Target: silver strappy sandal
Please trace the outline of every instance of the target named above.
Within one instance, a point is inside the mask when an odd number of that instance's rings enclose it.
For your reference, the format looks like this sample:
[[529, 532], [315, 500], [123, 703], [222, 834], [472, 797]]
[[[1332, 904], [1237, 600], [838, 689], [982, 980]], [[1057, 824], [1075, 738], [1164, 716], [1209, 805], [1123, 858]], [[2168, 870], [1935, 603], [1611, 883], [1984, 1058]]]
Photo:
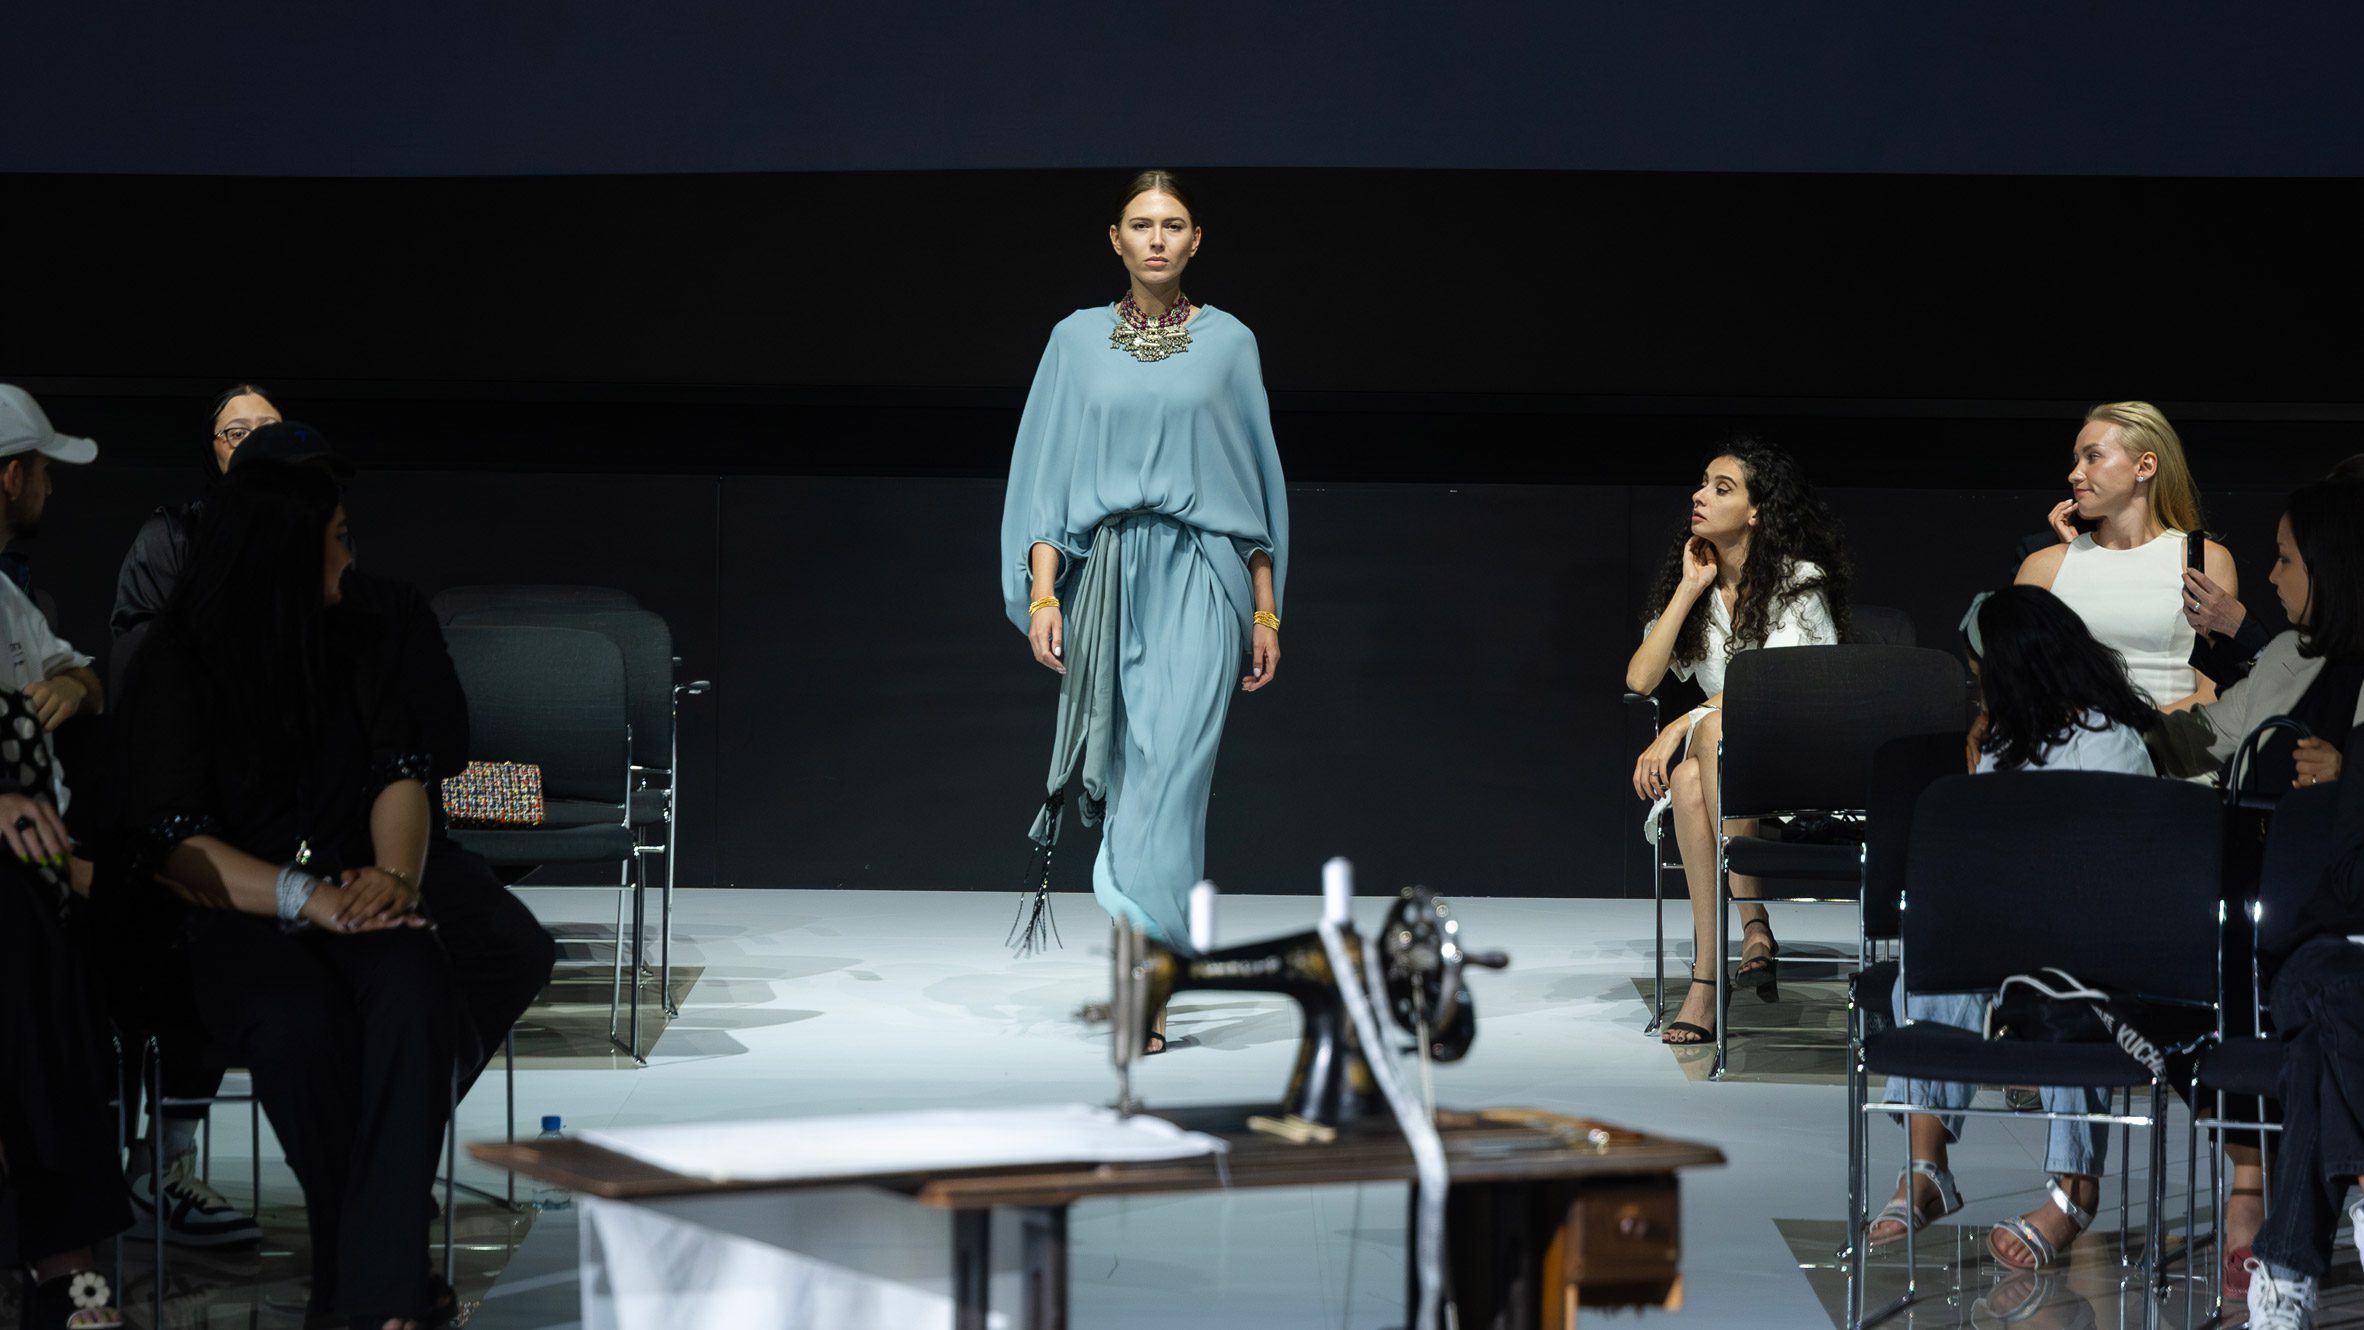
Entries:
[[[1928, 1160], [1913, 1159], [1908, 1170], [1898, 1175], [1898, 1188], [1904, 1195], [1889, 1202], [1873, 1219], [1866, 1231], [1866, 1251], [1877, 1252], [1902, 1242], [1909, 1232], [1917, 1233], [1934, 1221], [1962, 1210], [1964, 1202], [1949, 1171]], [[1907, 1187], [1908, 1180], [1915, 1175], [1929, 1179], [1938, 1193], [1933, 1209], [1915, 1203], [1915, 1189]], [[1870, 1238], [1869, 1229], [1883, 1223], [1893, 1223], [1906, 1229], [1885, 1238]]]
[[[2017, 1270], [2039, 1269], [2057, 1263], [2061, 1257], [2060, 1246], [2048, 1238], [2023, 1216], [2014, 1216], [1995, 1225], [1989, 1236], [1988, 1248], [1993, 1258], [2003, 1266]], [[2073, 1226], [2070, 1241], [2087, 1230], [2095, 1218], [2092, 1213], [2076, 1205], [2056, 1176], [2047, 1176], [2046, 1186], [2051, 1204], [2068, 1216]], [[2018, 1242], [2033, 1259], [2032, 1263], [2023, 1263], [2006, 1257], [1996, 1243], [1996, 1237], [2006, 1235]]]

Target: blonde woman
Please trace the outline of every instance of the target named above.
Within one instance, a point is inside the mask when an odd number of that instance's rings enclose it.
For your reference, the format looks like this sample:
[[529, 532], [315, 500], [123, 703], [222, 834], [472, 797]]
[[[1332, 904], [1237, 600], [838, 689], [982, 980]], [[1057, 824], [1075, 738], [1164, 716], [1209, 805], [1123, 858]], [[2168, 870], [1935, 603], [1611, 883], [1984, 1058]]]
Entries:
[[[2049, 589], [2080, 616], [2097, 639], [2122, 654], [2132, 682], [2162, 710], [2172, 712], [2215, 700], [2216, 684], [2190, 664], [2196, 636], [2188, 618], [2184, 575], [2193, 538], [2203, 531], [2198, 495], [2179, 437], [2164, 415], [2147, 401], [2108, 402], [2089, 411], [2072, 449], [2071, 497], [2052, 508], [2049, 521], [2062, 542], [2027, 556], [2014, 582]], [[2201, 570], [2209, 581], [2237, 598], [2237, 580], [2231, 555], [2219, 543], [2201, 537]]]

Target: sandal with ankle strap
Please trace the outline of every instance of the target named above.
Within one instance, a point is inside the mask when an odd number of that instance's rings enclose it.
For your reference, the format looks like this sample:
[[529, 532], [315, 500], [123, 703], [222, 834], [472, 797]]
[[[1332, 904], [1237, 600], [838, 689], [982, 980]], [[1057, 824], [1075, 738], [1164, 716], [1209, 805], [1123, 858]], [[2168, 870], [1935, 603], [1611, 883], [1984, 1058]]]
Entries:
[[[1671, 1021], [1662, 1026], [1660, 1031], [1662, 1045], [1674, 1048], [1692, 1048], [1714, 1044], [1716, 1036], [1715, 1030], [1688, 1021]], [[1712, 985], [1714, 980], [1700, 978], [1694, 974], [1686, 976], [1686, 985]], [[1724, 1001], [1725, 1010], [1729, 1009], [1735, 989], [1727, 985]], [[1694, 1037], [1686, 1039], [1671, 1039], [1666, 1036], [1680, 1031]]]
[[43, 1330], [118, 1330], [126, 1324], [113, 1302], [113, 1292], [106, 1277], [94, 1269], [76, 1269], [37, 1284], [30, 1305], [26, 1310], [25, 1325]]
[[[1769, 919], [1743, 920], [1742, 931], [1743, 958], [1734, 969], [1732, 979], [1734, 987], [1753, 987], [1761, 1001], [1773, 1002], [1778, 1000], [1777, 960], [1780, 954], [1779, 940], [1772, 934]], [[1751, 927], [1763, 929], [1769, 949], [1765, 953], [1752, 957], [1745, 955], [1748, 935]]]
[[[1917, 1233], [1932, 1223], [1962, 1209], [1965, 1203], [1949, 1170], [1928, 1160], [1915, 1159], [1898, 1176], [1898, 1186], [1905, 1196], [1890, 1201], [1866, 1227], [1866, 1251], [1877, 1252], [1902, 1242], [1909, 1233]], [[1917, 1188], [1908, 1186], [1908, 1181], [1915, 1176], [1926, 1178], [1933, 1183], [1938, 1195], [1933, 1205], [1923, 1205], [1917, 1201]], [[1883, 1223], [1894, 1223], [1905, 1229], [1887, 1238], [1871, 1238], [1869, 1229]]]
[[[2033, 1270], [2056, 1264], [2061, 1258], [2061, 1248], [2088, 1229], [2093, 1221], [2093, 1213], [2078, 1206], [2061, 1185], [2057, 1175], [2047, 1176], [2046, 1187], [2050, 1203], [2068, 1217], [2073, 1225], [2070, 1238], [2057, 1245], [2023, 1216], [2014, 1216], [1995, 1225], [1990, 1233], [1988, 1243], [1989, 1252], [1998, 1263], [2012, 1270]], [[2007, 1236], [2018, 1242], [2034, 1260], [2024, 1263], [2005, 1256], [1995, 1241], [2000, 1236]]]

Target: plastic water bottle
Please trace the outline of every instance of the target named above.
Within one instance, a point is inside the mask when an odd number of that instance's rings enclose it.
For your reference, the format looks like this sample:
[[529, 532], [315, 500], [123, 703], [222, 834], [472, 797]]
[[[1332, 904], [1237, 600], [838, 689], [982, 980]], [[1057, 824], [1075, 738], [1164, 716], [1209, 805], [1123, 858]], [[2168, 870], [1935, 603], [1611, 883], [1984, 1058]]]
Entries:
[[[537, 1213], [570, 1208], [572, 1203], [571, 1192], [552, 1183], [537, 1179], [534, 1183], [529, 1198], [529, 1204]], [[561, 1117], [557, 1115], [544, 1115], [541, 1120], [541, 1129], [536, 1138], [537, 1142], [553, 1142], [565, 1139]]]

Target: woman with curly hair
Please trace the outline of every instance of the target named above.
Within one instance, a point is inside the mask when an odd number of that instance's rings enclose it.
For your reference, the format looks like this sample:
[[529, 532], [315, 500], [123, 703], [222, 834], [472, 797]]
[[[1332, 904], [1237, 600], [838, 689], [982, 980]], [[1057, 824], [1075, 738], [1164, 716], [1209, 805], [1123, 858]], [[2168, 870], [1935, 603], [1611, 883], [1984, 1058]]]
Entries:
[[[1836, 524], [1789, 453], [1760, 439], [1736, 438], [1712, 455], [1691, 498], [1689, 518], [1661, 573], [1652, 603], [1663, 606], [1645, 625], [1643, 641], [1629, 662], [1625, 686], [1635, 693], [1651, 693], [1668, 674], [1697, 683], [1707, 697], [1703, 705], [1674, 720], [1640, 755], [1632, 778], [1637, 796], [1654, 801], [1647, 825], [1654, 835], [1659, 811], [1671, 805], [1694, 916], [1694, 959], [1691, 991], [1661, 1037], [1669, 1044], [1709, 1043], [1714, 1040], [1713, 981], [1696, 973], [1719, 906], [1715, 850], [1716, 769], [1725, 670], [1733, 654], [1748, 648], [1837, 644], [1847, 630], [1847, 569]], [[1762, 906], [1742, 906], [1743, 952], [1734, 986], [1757, 986], [1763, 996], [1773, 980], [1778, 947]], [[1731, 884], [1735, 898], [1757, 895], [1755, 879], [1735, 874]], [[1735, 821], [1732, 834], [1752, 834], [1754, 825]]]

